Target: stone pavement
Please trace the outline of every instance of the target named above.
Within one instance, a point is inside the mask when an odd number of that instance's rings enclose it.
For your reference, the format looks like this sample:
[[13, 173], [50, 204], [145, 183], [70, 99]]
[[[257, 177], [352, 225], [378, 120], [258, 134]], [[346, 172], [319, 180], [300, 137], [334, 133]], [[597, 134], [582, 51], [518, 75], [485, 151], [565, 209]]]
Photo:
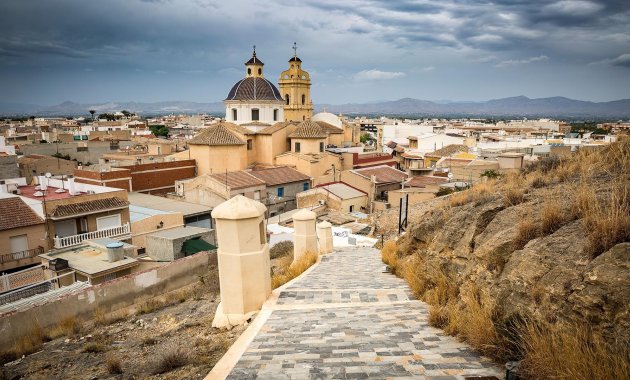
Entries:
[[427, 305], [414, 299], [404, 280], [383, 272], [384, 265], [376, 248], [340, 248], [333, 253], [322, 257], [321, 263], [280, 290], [276, 301], [266, 313], [260, 312], [266, 319], [261, 322], [248, 344], [229, 373], [213, 370], [215, 377], [233, 379], [347, 379], [375, 378], [386, 379], [457, 379], [503, 377], [503, 370], [487, 358], [482, 357], [465, 344], [428, 325], [427, 319], [428, 313]]

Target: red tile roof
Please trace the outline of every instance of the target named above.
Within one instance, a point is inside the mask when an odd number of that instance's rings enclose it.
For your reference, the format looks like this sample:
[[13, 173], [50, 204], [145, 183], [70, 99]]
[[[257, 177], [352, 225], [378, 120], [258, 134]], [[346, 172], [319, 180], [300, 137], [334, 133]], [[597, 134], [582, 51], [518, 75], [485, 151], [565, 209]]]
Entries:
[[236, 171], [224, 173], [216, 173], [209, 176], [222, 184], [226, 184], [232, 190], [265, 185], [265, 183], [261, 180], [252, 175], [248, 172], [240, 170], [242, 171]]
[[0, 199], [0, 230], [4, 230], [29, 226], [44, 223], [44, 220], [37, 215], [23, 200], [18, 197], [11, 197], [9, 198], [4, 198]]
[[448, 179], [439, 177], [423, 176], [417, 176], [408, 180], [405, 184], [405, 186], [422, 188], [428, 185], [440, 185], [448, 182]]
[[274, 186], [288, 183], [310, 181], [310, 177], [290, 167], [275, 167], [273, 168], [269, 168], [254, 170], [249, 173], [265, 182], [267, 186]]
[[376, 183], [389, 183], [400, 182], [408, 177], [407, 174], [394, 168], [390, 166], [383, 165], [379, 166], [359, 169], [352, 170], [355, 172], [367, 178], [376, 177]]
[[69, 216], [87, 214], [103, 211], [124, 208], [128, 206], [130, 203], [117, 197], [110, 197], [112, 198], [99, 199], [76, 203], [57, 206], [51, 214], [51, 218], [61, 218]]

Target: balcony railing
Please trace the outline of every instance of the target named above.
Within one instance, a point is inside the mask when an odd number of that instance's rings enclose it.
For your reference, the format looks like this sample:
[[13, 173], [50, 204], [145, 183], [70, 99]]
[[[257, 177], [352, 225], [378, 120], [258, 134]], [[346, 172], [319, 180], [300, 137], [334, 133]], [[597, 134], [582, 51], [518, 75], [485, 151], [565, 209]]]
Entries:
[[39, 247], [23, 251], [5, 254], [0, 254], [0, 264], [2, 264], [14, 261], [32, 258], [44, 253], [44, 247]]
[[104, 238], [108, 238], [121, 237], [125, 235], [130, 235], [130, 227], [129, 223], [124, 224], [124, 225], [107, 229], [99, 230], [91, 232], [75, 235], [64, 237], [55, 237], [54, 242], [54, 247], [59, 249], [60, 248], [64, 248], [79, 245], [85, 240]]

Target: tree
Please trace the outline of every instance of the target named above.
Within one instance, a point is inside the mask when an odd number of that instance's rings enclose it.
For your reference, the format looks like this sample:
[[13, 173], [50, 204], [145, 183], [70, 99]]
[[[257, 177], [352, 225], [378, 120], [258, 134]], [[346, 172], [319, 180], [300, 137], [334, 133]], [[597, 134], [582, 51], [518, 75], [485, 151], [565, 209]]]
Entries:
[[94, 116], [96, 111], [92, 109], [90, 109], [89, 112], [91, 115], [92, 120], [94, 120]]
[[369, 142], [374, 140], [372, 136], [371, 135], [367, 133], [364, 133], [360, 135], [360, 142], [365, 144], [369, 143]]
[[158, 137], [160, 136], [164, 137], [168, 137], [169, 132], [169, 128], [164, 125], [150, 125], [149, 128], [154, 135]]

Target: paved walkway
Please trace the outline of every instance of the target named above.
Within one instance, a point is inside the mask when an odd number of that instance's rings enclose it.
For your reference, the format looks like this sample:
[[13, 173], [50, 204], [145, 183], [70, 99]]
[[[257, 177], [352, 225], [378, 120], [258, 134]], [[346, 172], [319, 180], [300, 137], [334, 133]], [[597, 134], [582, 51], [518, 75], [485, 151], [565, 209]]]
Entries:
[[[263, 320], [250, 326], [256, 335], [244, 338], [249, 345], [243, 347], [234, 361], [238, 360], [227, 377], [229, 379], [359, 379], [365, 378], [462, 379], [490, 376], [502, 377], [503, 370], [475, 352], [468, 346], [428, 325], [426, 304], [414, 300], [404, 280], [383, 272], [384, 265], [380, 260], [380, 253], [374, 248], [344, 248], [323, 257], [319, 264], [280, 291], [276, 302], [259, 315]], [[225, 366], [223, 370], [212, 371], [209, 377], [224, 377], [227, 373]]]

